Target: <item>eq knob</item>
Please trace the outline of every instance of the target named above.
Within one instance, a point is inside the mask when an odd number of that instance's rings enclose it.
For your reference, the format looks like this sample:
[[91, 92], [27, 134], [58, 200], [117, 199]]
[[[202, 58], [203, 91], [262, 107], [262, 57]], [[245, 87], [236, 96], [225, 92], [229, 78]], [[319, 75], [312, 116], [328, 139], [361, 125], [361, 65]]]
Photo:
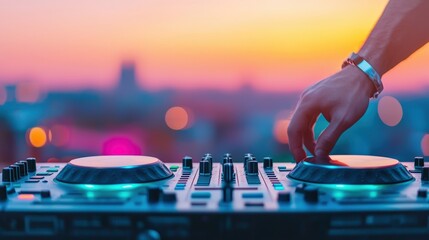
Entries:
[[246, 155], [245, 153], [244, 160], [244, 165], [243, 167], [246, 172], [247, 170], [247, 162], [252, 161], [254, 158], [252, 154], [248, 153]]
[[17, 165], [14, 164], [9, 166], [13, 171], [13, 173], [15, 181], [18, 181], [21, 177], [20, 170], [18, 169], [20, 169]]
[[266, 169], [272, 169], [273, 167], [273, 159], [269, 157], [265, 157], [263, 160], [263, 168]]
[[202, 161], [208, 161], [209, 163], [209, 167], [211, 172], [213, 165], [213, 159], [211, 155], [212, 154], [206, 153], [202, 159]]
[[28, 167], [28, 172], [33, 173], [31, 172], [36, 172], [36, 159], [32, 157], [28, 158], [26, 160]]
[[15, 175], [13, 171], [14, 171], [13, 169], [9, 167], [5, 167], [4, 169], [3, 167], [2, 174], [2, 181], [5, 182], [14, 182], [15, 180]]
[[231, 163], [231, 164], [233, 163], [231, 154], [227, 153], [226, 153], [223, 158], [222, 163], [223, 164], [227, 163]]
[[420, 168], [424, 167], [424, 158], [420, 156], [418, 156], [414, 158], [414, 167], [416, 168]]
[[429, 181], [429, 167], [424, 167], [422, 168], [421, 179], [423, 181]]
[[208, 161], [204, 160], [205, 161], [200, 161], [199, 166], [199, 174], [202, 175], [211, 175], [211, 171], [210, 164]]
[[27, 161], [20, 161], [18, 162], [24, 164], [24, 174], [27, 175], [28, 175], [28, 165]]
[[18, 166], [19, 172], [21, 177], [23, 177], [27, 175], [26, 169], [24, 163], [16, 162], [14, 165]]
[[253, 160], [247, 162], [247, 172], [245, 172], [249, 175], [257, 175], [258, 173], [258, 162]]
[[290, 192], [279, 192], [278, 195], [277, 201], [280, 203], [286, 203], [290, 202], [291, 196]]
[[192, 169], [193, 166], [192, 157], [188, 156], [185, 156], [182, 160], [182, 165], [183, 169]]
[[233, 164], [231, 163], [225, 163], [223, 166], [223, 180], [226, 182], [232, 182], [234, 178], [234, 173]]

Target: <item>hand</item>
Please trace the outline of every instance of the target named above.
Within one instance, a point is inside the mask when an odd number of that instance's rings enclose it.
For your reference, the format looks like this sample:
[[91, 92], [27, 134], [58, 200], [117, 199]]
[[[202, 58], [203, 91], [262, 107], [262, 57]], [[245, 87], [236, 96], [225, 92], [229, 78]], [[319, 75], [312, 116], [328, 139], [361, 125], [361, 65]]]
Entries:
[[[329, 154], [342, 133], [359, 120], [365, 112], [368, 106], [370, 98], [375, 91], [373, 84], [361, 70], [354, 66], [347, 66], [342, 70], [310, 87], [303, 92], [300, 98], [288, 128], [289, 146], [295, 160], [298, 162], [306, 158], [306, 154], [304, 150], [303, 145], [318, 159], [325, 159], [329, 160]], [[321, 113], [329, 123], [328, 127], [322, 132], [316, 142], [315, 142], [313, 129], [315, 122]]]

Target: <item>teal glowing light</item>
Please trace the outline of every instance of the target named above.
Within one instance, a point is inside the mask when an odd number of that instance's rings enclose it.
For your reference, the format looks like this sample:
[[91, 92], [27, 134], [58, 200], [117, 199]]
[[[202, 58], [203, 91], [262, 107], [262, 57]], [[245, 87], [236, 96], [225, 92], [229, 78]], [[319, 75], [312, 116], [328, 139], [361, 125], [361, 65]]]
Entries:
[[75, 186], [84, 190], [104, 191], [113, 191], [128, 190], [137, 188], [142, 186], [142, 184], [111, 184], [107, 185], [97, 184], [85, 184], [81, 185], [77, 185]]

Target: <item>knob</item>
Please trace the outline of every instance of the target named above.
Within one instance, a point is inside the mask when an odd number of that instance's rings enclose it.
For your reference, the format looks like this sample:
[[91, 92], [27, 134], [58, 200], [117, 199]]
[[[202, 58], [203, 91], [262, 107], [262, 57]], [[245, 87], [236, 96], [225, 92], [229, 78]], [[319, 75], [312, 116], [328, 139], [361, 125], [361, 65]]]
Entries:
[[414, 158], [414, 167], [416, 168], [420, 168], [424, 167], [424, 158], [420, 156], [418, 156]]
[[149, 203], [155, 203], [160, 201], [161, 193], [162, 195], [162, 190], [158, 187], [149, 187], [147, 190], [147, 198]]
[[268, 157], [265, 157], [263, 160], [263, 168], [266, 169], [272, 169], [273, 167], [273, 162], [272, 158]]
[[206, 153], [202, 159], [202, 161], [208, 161], [209, 163], [210, 171], [212, 170], [213, 164], [213, 159], [211, 155], [212, 154]]
[[28, 166], [28, 172], [36, 172], [36, 159], [32, 157], [26, 159]]
[[225, 163], [223, 166], [223, 180], [226, 182], [232, 182], [234, 178], [234, 173], [233, 164], [231, 163]]
[[7, 187], [4, 185], [0, 185], [0, 201], [3, 201], [7, 200]]
[[40, 194], [41, 194], [41, 198], [50, 198], [51, 196], [50, 190], [42, 190]]
[[199, 174], [202, 175], [211, 175], [210, 163], [209, 162], [204, 160], [205, 161], [200, 161], [199, 166]]
[[253, 155], [249, 153], [245, 154], [244, 159], [244, 163], [243, 161], [244, 165], [244, 170], [247, 171], [247, 162], [253, 160]]
[[18, 162], [24, 164], [24, 171], [25, 175], [28, 175], [28, 165], [27, 161], [22, 161], [24, 160]]
[[9, 166], [9, 167], [13, 169], [13, 173], [15, 181], [18, 181], [21, 177], [21, 175], [19, 170], [19, 166], [18, 166], [14, 164]]
[[423, 188], [420, 188], [419, 190], [418, 188], [417, 197], [422, 198], [427, 198], [428, 192], [428, 190]]
[[258, 162], [253, 160], [247, 162], [247, 170], [246, 174], [251, 175], [257, 175], [258, 173]]
[[277, 201], [280, 203], [286, 203], [290, 202], [291, 195], [290, 192], [279, 192], [278, 194]]
[[304, 200], [311, 203], [317, 203], [319, 198], [319, 191], [317, 187], [309, 186], [307, 186], [304, 190]]
[[13, 182], [15, 181], [13, 169], [9, 167], [5, 167], [4, 169], [3, 167], [2, 174], [2, 181], [5, 182]]
[[19, 172], [21, 177], [23, 177], [27, 175], [25, 165], [23, 163], [17, 162], [13, 165], [15, 165], [19, 167]]
[[429, 181], [429, 167], [424, 167], [422, 168], [421, 179], [423, 181]]
[[185, 156], [182, 160], [182, 165], [183, 169], [192, 169], [193, 165], [192, 161], [192, 157], [188, 156]]
[[222, 163], [223, 164], [227, 163], [231, 163], [231, 164], [233, 163], [231, 154], [227, 153], [226, 153], [223, 158]]

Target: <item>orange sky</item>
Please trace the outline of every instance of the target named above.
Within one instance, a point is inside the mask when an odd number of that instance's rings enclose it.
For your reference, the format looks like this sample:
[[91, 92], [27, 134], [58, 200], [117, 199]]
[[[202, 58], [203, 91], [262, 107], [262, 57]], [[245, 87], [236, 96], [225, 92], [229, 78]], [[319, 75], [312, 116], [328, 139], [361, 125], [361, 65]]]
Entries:
[[[261, 90], [280, 91], [300, 90], [339, 69], [342, 61], [352, 51], [358, 50], [388, 1], [303, 0], [299, 1], [287, 0], [247, 1], [238, 0], [218, 1], [187, 0], [177, 1], [170, 0], [142, 1], [138, 0], [122, 1], [99, 0], [91, 1], [74, 0], [60, 1], [0, 1], [0, 81], [7, 83], [28, 79], [36, 81], [44, 88], [75, 88], [86, 87], [109, 88], [115, 84], [119, 65], [124, 59], [133, 59], [137, 62], [143, 86], [150, 89], [158, 89], [166, 87], [185, 88], [209, 87], [223, 89], [236, 89], [246, 81]], [[429, 47], [426, 47], [384, 77], [387, 90], [398, 91], [418, 90], [428, 85], [429, 73], [425, 66], [429, 59]]]

